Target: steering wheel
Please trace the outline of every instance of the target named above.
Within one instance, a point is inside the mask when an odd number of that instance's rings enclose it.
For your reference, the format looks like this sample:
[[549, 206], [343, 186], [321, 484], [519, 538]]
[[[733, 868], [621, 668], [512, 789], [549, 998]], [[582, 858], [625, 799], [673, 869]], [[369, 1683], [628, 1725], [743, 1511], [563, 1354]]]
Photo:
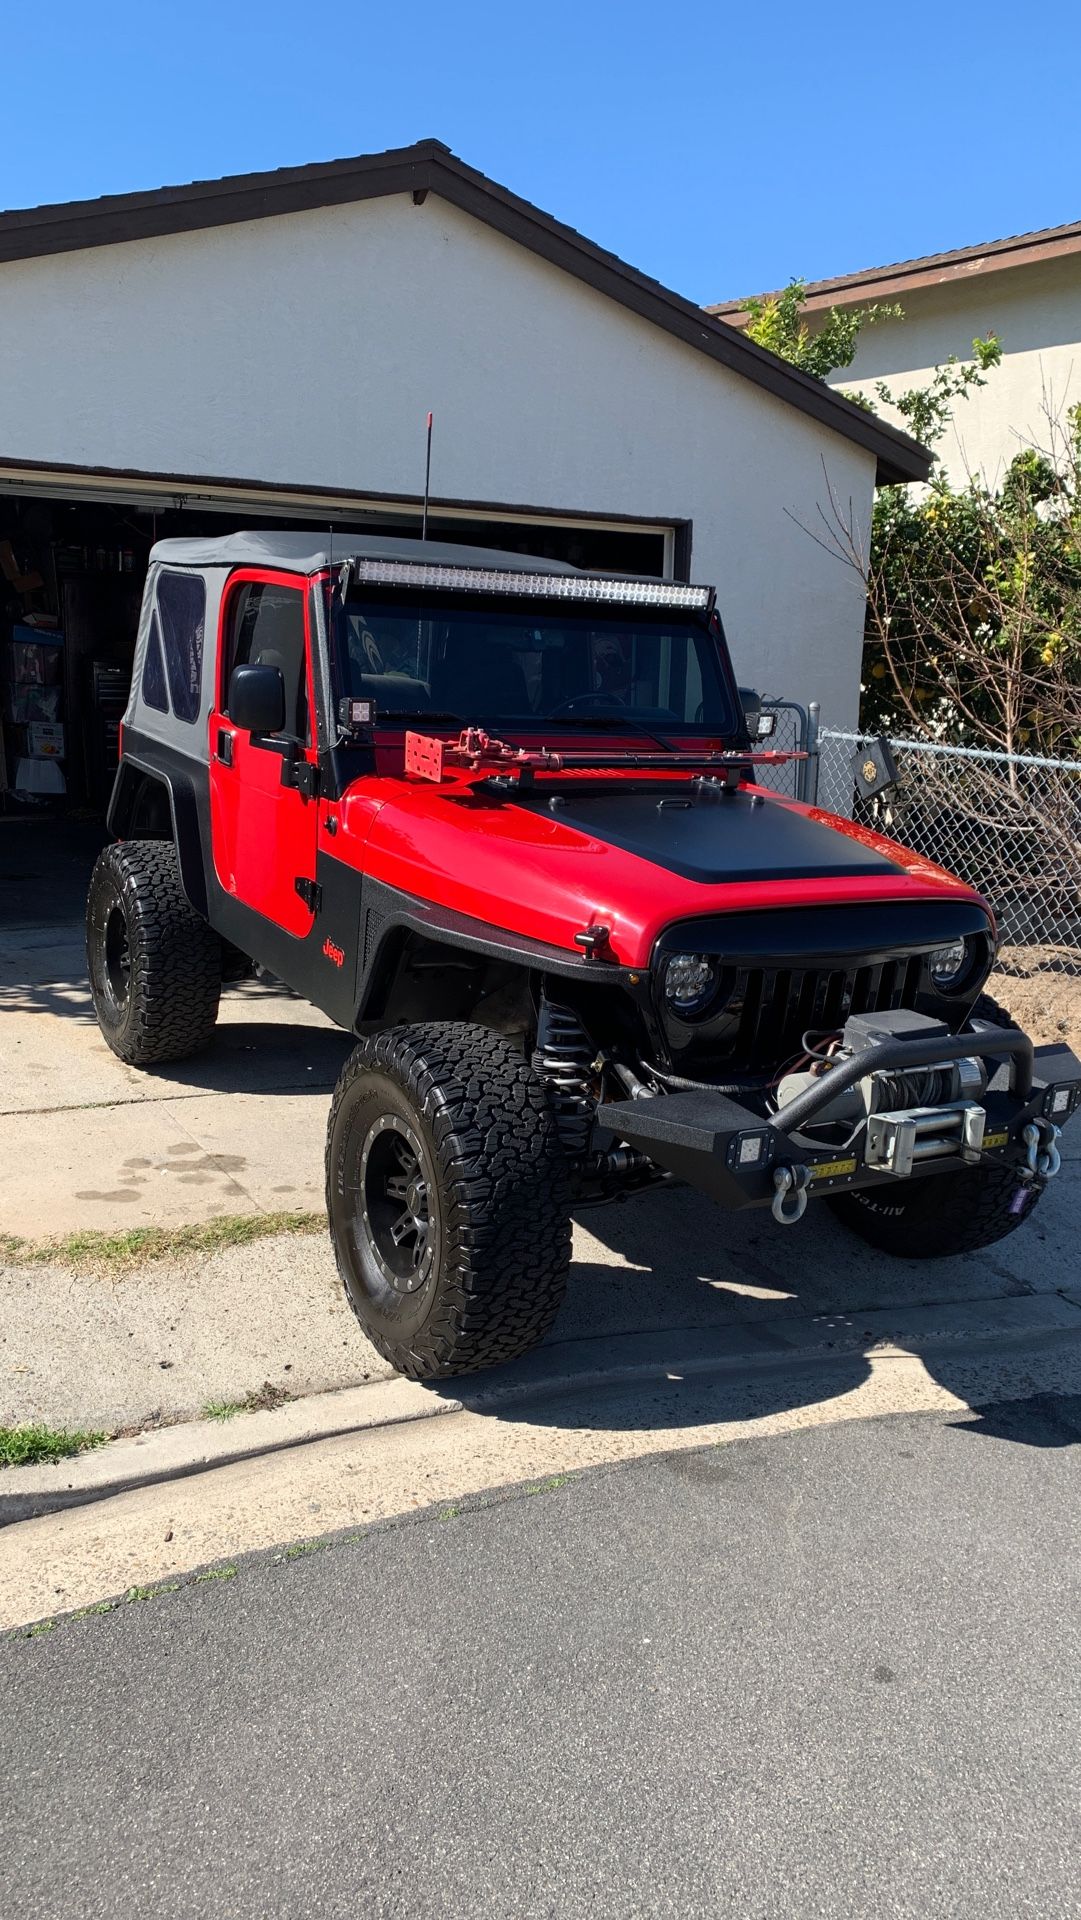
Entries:
[[362, 650], [371, 672], [377, 675], [382, 675], [385, 671], [384, 663], [374, 636], [368, 628], [364, 627], [360, 631], [360, 639]]
[[607, 709], [613, 707], [626, 709], [627, 701], [615, 693], [596, 691], [573, 696], [565, 700], [553, 709], [547, 717], [554, 720], [564, 714], [571, 715], [580, 709]]

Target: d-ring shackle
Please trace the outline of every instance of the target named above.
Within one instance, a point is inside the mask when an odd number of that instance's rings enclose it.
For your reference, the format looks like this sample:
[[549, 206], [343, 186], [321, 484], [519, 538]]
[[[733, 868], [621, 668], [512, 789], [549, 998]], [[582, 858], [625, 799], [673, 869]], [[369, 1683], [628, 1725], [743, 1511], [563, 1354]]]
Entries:
[[1029, 1177], [1036, 1176], [1049, 1180], [1055, 1177], [1061, 1167], [1061, 1156], [1057, 1145], [1062, 1130], [1041, 1116], [1024, 1127], [1021, 1137], [1026, 1149], [1026, 1172]]
[[810, 1171], [805, 1165], [778, 1166], [773, 1173], [774, 1193], [770, 1208], [774, 1218], [780, 1225], [793, 1225], [802, 1218], [808, 1203], [807, 1190], [810, 1178]]

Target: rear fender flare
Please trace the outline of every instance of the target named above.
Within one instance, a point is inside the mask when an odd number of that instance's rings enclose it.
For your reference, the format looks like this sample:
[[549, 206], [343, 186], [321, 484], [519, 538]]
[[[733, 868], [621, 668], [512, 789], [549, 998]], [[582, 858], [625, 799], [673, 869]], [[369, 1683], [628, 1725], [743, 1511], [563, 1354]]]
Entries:
[[138, 837], [138, 814], [148, 783], [162, 790], [168, 802], [172, 839], [177, 851], [181, 880], [186, 897], [195, 911], [207, 918], [208, 900], [199, 822], [198, 801], [194, 781], [178, 772], [146, 766], [136, 759], [125, 756], [118, 769], [107, 815], [108, 830], [118, 839]]

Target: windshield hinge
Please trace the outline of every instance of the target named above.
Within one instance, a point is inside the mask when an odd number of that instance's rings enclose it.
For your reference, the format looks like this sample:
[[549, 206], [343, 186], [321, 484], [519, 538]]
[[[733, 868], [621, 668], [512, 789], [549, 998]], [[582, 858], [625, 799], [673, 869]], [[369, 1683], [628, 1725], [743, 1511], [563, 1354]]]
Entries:
[[306, 799], [314, 798], [319, 792], [319, 766], [304, 758], [294, 743], [290, 743], [290, 749], [283, 758], [281, 776], [281, 785], [296, 790]]

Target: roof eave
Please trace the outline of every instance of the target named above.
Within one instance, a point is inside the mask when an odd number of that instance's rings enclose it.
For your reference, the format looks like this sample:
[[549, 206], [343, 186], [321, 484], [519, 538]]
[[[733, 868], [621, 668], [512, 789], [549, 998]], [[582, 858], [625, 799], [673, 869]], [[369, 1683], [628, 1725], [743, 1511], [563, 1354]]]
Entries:
[[[1021, 239], [1015, 239], [861, 271], [854, 274], [808, 283], [805, 288], [804, 312], [816, 312], [870, 300], [889, 299], [910, 292], [979, 279], [985, 275], [1040, 264], [1081, 254], [1081, 224], [1058, 229], [1052, 229]], [[750, 318], [745, 300], [711, 303], [703, 310], [729, 325], [742, 329]], [[782, 289], [757, 297], [777, 299]]]
[[849, 402], [825, 385], [745, 338], [731, 325], [679, 296], [461, 161], [441, 142], [431, 139], [380, 154], [89, 201], [0, 214], [0, 263], [236, 223], [408, 192], [419, 203], [431, 191], [675, 337], [875, 455], [878, 483], [927, 479], [933, 457], [913, 440]]

